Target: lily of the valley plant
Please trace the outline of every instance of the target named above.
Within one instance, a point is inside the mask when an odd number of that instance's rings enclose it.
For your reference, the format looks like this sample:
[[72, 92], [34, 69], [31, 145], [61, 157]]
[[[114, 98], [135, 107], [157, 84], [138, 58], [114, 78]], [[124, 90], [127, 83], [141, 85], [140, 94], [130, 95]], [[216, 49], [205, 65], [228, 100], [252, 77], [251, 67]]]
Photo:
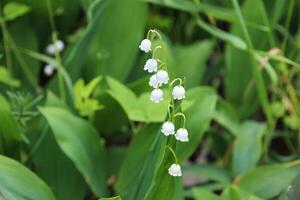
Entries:
[[[153, 89], [150, 95], [150, 100], [156, 103], [163, 101], [164, 97], [164, 92], [161, 88], [165, 85], [167, 85], [168, 89], [172, 95], [170, 103], [168, 107], [168, 120], [162, 124], [161, 132], [167, 137], [171, 136], [175, 137], [177, 141], [182, 142], [187, 142], [189, 141], [187, 128], [186, 130], [185, 125], [185, 115], [181, 112], [175, 113], [175, 101], [182, 101], [185, 97], [185, 89], [183, 85], [184, 83], [181, 78], [176, 78], [170, 82], [170, 80], [166, 63], [162, 61], [155, 56], [155, 52], [163, 47], [159, 45], [153, 48], [152, 43], [153, 39], [157, 36], [161, 40], [160, 34], [155, 30], [149, 30], [146, 39], [142, 40], [139, 46], [140, 50], [146, 53], [151, 52], [152, 57], [147, 60], [143, 69], [153, 74], [152, 75], [149, 80], [149, 84]], [[169, 167], [168, 172], [171, 176], [182, 176], [181, 168], [177, 161], [177, 157], [173, 149], [169, 145], [168, 147], [174, 157], [175, 161], [176, 162]], [[177, 117], [181, 117], [183, 120], [183, 126], [176, 130], [175, 121]]]

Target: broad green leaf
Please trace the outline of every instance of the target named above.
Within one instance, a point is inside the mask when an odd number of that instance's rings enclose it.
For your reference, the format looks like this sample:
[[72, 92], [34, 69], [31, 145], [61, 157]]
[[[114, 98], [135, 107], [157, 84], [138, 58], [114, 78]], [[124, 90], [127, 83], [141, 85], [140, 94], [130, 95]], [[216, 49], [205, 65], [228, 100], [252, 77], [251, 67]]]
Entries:
[[215, 194], [207, 190], [203, 189], [199, 187], [195, 188], [192, 189], [195, 200], [220, 200], [222, 199]]
[[[198, 87], [187, 91], [186, 98], [186, 104], [183, 104], [183, 110], [186, 116], [186, 127], [189, 133], [189, 143], [177, 143], [177, 150], [179, 161], [182, 162], [188, 158], [196, 149], [204, 133], [209, 126], [212, 119], [214, 113], [217, 100], [217, 96], [215, 92], [212, 88], [206, 87]], [[187, 107], [188, 103], [192, 104]]]
[[239, 129], [239, 133], [237, 134], [236, 139], [234, 146], [233, 159], [233, 171], [235, 175], [238, 175], [246, 171], [255, 167], [261, 156], [262, 152], [262, 141], [263, 133], [264, 135], [266, 129], [266, 125], [264, 123], [260, 123], [253, 121], [247, 121], [242, 124], [241, 125]]
[[93, 66], [94, 72], [99, 75], [100, 74], [108, 75], [118, 80], [126, 80], [128, 74], [133, 66], [137, 54], [139, 50], [138, 46], [143, 36], [147, 10], [146, 9], [146, 3], [135, 0], [117, 0], [113, 1], [106, 1], [106, 5], [101, 20], [95, 24], [97, 28], [96, 36], [89, 48], [89, 53], [87, 61], [88, 65]]
[[267, 165], [265, 166], [261, 166], [249, 171], [242, 175], [237, 185], [239, 187], [245, 190], [255, 194], [260, 197], [264, 199], [269, 199], [276, 196], [290, 184], [297, 175], [292, 169], [284, 167], [280, 165]]
[[230, 185], [224, 190], [220, 198], [220, 200], [227, 200], [231, 199], [238, 200], [264, 200], [258, 197], [254, 194], [252, 194], [247, 191], [242, 189], [235, 185]]
[[6, 4], [5, 5], [3, 10], [4, 18], [7, 21], [14, 20], [14, 19], [23, 15], [29, 12], [30, 11], [30, 7], [24, 4], [19, 3], [15, 2], [10, 2]]
[[6, 68], [4, 66], [0, 66], [0, 83], [2, 83], [12, 87], [19, 87], [20, 85], [20, 81], [13, 78]]
[[207, 180], [212, 181], [220, 182], [221, 183], [226, 184], [230, 183], [231, 179], [229, 172], [222, 168], [216, 166], [210, 165], [192, 165], [185, 168], [184, 167], [184, 172], [190, 173], [194, 175], [199, 175], [197, 176], [205, 177]]
[[115, 196], [117, 197], [106, 198], [102, 198], [98, 200], [121, 200], [123, 199], [119, 196]]
[[165, 96], [164, 97], [164, 101], [157, 104], [154, 103], [149, 99], [150, 93], [147, 92], [138, 97], [127, 87], [121, 83], [114, 79], [110, 77], [106, 77], [107, 82], [108, 86], [108, 92], [122, 107], [130, 120], [134, 121], [149, 122], [161, 122], [164, 120], [167, 113], [167, 109], [169, 102], [169, 93], [166, 91], [164, 91]]
[[199, 26], [206, 31], [218, 38], [227, 42], [233, 46], [234, 47], [243, 50], [245, 50], [247, 47], [246, 43], [240, 37], [230, 33], [224, 31], [208, 24], [205, 22], [199, 17], [198, 17], [196, 21]]
[[19, 154], [20, 144], [22, 136], [17, 122], [11, 113], [11, 111], [8, 103], [2, 95], [0, 95], [0, 115], [1, 113], [0, 122], [0, 154], [2, 154], [13, 157], [18, 157]]
[[170, 67], [169, 68], [169, 73], [174, 77], [186, 77], [185, 88], [189, 88], [197, 86], [201, 83], [203, 75], [205, 71], [205, 63], [207, 59], [211, 52], [214, 45], [213, 41], [209, 40], [203, 40], [203, 41], [195, 43], [189, 46], [185, 46], [175, 47], [173, 51], [173, 56], [175, 60], [175, 65]]
[[105, 166], [104, 149], [103, 144], [100, 139], [97, 132], [89, 123], [82, 119], [75, 116], [68, 111], [64, 109], [55, 107], [44, 107], [39, 109], [48, 122], [59, 146], [62, 150], [74, 163], [77, 168], [82, 174], [84, 178], [87, 183], [91, 188], [95, 194], [99, 196], [103, 196], [107, 194], [107, 191], [105, 183]]
[[236, 111], [232, 105], [218, 97], [218, 99], [215, 113], [214, 114], [214, 120], [221, 125], [230, 131], [233, 135], [237, 136], [239, 133], [239, 128], [240, 124], [237, 112]]
[[[258, 80], [254, 78], [255, 74], [254, 68], [258, 67], [258, 63], [254, 60], [253, 55], [239, 49], [234, 48], [230, 45], [226, 45], [225, 54], [226, 59], [225, 82], [225, 87], [226, 97], [230, 103], [234, 106], [239, 108], [238, 113], [241, 118], [245, 118], [255, 111], [259, 103], [257, 96], [257, 91], [261, 93], [262, 87], [256, 88], [256, 84], [263, 80]], [[264, 2], [260, 0], [246, 0], [242, 6], [242, 13], [245, 20], [262, 25], [267, 25], [263, 11], [264, 9]], [[247, 26], [251, 40], [255, 49], [261, 49], [270, 48], [269, 39], [270, 41], [269, 35], [270, 36], [267, 32], [263, 32], [252, 27]], [[239, 23], [235, 23], [231, 28], [230, 33], [240, 37], [244, 38], [243, 29]], [[262, 73], [262, 69], [260, 71], [256, 73]]]
[[144, 127], [140, 132], [136, 134], [127, 151], [125, 159], [123, 164], [120, 170], [119, 176], [117, 182], [115, 186], [118, 194], [120, 194], [123, 198], [127, 200], [144, 199], [147, 193], [154, 183], [153, 181], [163, 159], [164, 154], [166, 146], [166, 137], [163, 136], [160, 131], [160, 124], [149, 124]]
[[22, 165], [16, 161], [12, 159], [0, 155], [0, 192], [4, 197], [5, 199], [10, 200], [35, 200], [39, 199], [44, 200], [56, 200], [53, 194], [47, 185], [39, 178], [32, 172]]

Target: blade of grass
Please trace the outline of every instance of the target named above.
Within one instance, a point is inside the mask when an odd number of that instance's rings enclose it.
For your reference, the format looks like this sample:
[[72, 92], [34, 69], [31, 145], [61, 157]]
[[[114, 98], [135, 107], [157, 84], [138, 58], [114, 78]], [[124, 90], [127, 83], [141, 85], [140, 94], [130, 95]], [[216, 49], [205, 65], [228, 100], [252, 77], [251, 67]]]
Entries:
[[254, 74], [256, 81], [256, 85], [259, 98], [261, 104], [269, 125], [273, 126], [274, 122], [270, 106], [268, 99], [266, 87], [263, 78], [262, 74], [261, 74], [258, 66], [257, 63], [253, 63], [255, 62], [255, 54], [253, 50], [253, 46], [250, 35], [247, 28], [243, 17], [241, 11], [240, 7], [237, 1], [238, 0], [231, 0], [239, 20], [240, 24], [242, 28], [245, 39], [248, 47], [248, 51], [250, 55], [253, 59], [252, 60], [252, 66]]

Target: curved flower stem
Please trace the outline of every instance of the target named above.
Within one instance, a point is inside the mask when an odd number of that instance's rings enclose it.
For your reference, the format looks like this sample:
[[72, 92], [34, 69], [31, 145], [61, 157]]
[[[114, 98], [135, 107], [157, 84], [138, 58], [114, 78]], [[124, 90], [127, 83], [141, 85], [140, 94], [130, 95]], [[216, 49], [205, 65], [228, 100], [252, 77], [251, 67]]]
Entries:
[[178, 164], [178, 160], [176, 155], [173, 149], [168, 145], [167, 146], [168, 148], [171, 152], [172, 153], [175, 160], [176, 164]]
[[173, 80], [170, 85], [171, 85], [172, 88], [173, 86], [173, 84], [177, 81], [179, 81], [179, 85], [182, 85], [183, 83], [182, 79], [181, 78], [177, 78]]
[[[174, 110], [174, 106], [170, 104], [168, 106], [168, 113], [169, 121], [173, 122], [171, 121], [173, 121], [173, 117], [172, 113]], [[172, 108], [172, 112], [171, 110]]]
[[[161, 41], [161, 34], [160, 36], [159, 32], [154, 29], [150, 29], [147, 34], [147, 39], [151, 39], [150, 40], [155, 38], [156, 35]], [[152, 32], [154, 35], [151, 35]], [[150, 37], [153, 36], [152, 38]]]
[[155, 47], [152, 54], [152, 58], [155, 58], [155, 54], [157, 50], [163, 48], [161, 47], [163, 46], [159, 45]]
[[175, 117], [181, 116], [183, 119], [183, 128], [185, 128], [186, 122], [186, 118], [184, 114], [180, 112], [181, 113], [176, 113], [174, 116], [175, 120], [177, 118]]

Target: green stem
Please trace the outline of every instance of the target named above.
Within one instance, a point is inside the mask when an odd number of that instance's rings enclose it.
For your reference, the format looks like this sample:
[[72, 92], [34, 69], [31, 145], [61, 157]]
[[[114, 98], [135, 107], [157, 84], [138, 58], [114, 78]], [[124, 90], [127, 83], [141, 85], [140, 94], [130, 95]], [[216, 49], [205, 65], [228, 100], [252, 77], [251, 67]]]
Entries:
[[176, 164], [178, 164], [178, 160], [176, 155], [173, 149], [168, 145], [167, 146], [168, 148], [171, 152], [172, 153], [175, 160]]
[[[61, 63], [61, 57], [59, 52], [55, 51], [55, 59], [58, 64], [56, 67], [57, 67], [58, 73], [58, 78], [60, 91], [60, 95], [63, 101], [66, 102], [66, 94], [65, 90], [63, 74], [62, 73], [62, 69], [63, 67]], [[50, 0], [47, 0], [47, 5], [49, 17], [49, 19], [52, 31], [52, 42], [55, 44], [58, 40], [58, 38], [55, 25], [53, 12], [52, 11], [52, 6]]]

